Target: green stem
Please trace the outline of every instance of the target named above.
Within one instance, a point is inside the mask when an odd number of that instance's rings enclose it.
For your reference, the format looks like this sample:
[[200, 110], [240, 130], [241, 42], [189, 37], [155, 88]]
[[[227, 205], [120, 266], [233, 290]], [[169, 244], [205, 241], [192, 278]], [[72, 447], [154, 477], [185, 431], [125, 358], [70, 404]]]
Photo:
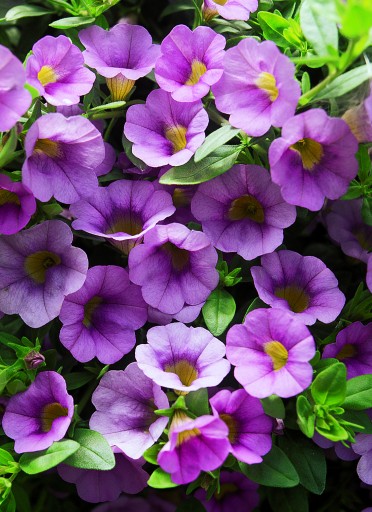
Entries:
[[90, 114], [88, 114], [88, 118], [92, 120], [103, 119], [113, 119], [117, 118], [124, 117], [125, 113], [123, 110], [115, 110], [117, 111], [107, 112], [101, 112]]
[[112, 118], [105, 132], [104, 139], [104, 141], [108, 141], [111, 134], [112, 130], [114, 127], [117, 121], [117, 118]]

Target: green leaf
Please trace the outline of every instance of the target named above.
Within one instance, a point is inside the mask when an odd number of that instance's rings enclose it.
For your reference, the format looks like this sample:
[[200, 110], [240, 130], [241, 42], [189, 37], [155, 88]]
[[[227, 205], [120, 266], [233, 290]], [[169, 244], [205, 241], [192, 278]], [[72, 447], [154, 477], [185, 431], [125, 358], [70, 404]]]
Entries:
[[9, 464], [14, 462], [14, 459], [12, 455], [7, 451], [2, 448], [0, 448], [0, 466], [8, 466]]
[[48, 470], [58, 465], [78, 450], [80, 446], [76, 441], [70, 440], [63, 440], [58, 442], [54, 442], [49, 448], [45, 450], [22, 454], [19, 460], [20, 467], [26, 474], [37, 474]]
[[253, 481], [262, 485], [273, 487], [281, 487], [286, 488], [296, 486], [299, 482], [299, 477], [293, 465], [285, 453], [281, 449], [274, 445], [269, 453], [263, 457], [263, 463], [249, 465], [241, 462], [239, 462], [239, 466], [243, 474]]
[[69, 391], [80, 388], [89, 382], [94, 379], [94, 375], [90, 373], [86, 372], [75, 372], [66, 375], [65, 378], [67, 386], [67, 388]]
[[268, 498], [271, 508], [272, 512], [308, 512], [309, 510], [308, 498], [306, 490], [299, 486], [294, 488], [285, 490], [281, 489], [268, 489]]
[[16, 512], [16, 502], [13, 494], [11, 493], [10, 493], [7, 498], [7, 500], [3, 503], [1, 505], [1, 511], [4, 512]]
[[372, 67], [368, 64], [353, 69], [343, 74], [335, 79], [318, 94], [313, 98], [318, 100], [334, 98], [339, 97], [358, 87], [363, 83], [368, 80], [372, 78]]
[[256, 309], [263, 308], [267, 308], [267, 304], [262, 301], [259, 297], [256, 297], [251, 303], [247, 309], [245, 313], [243, 321], [244, 319], [245, 321], [245, 317], [252, 311]]
[[260, 400], [264, 410], [265, 414], [266, 414], [274, 418], [285, 419], [285, 407], [283, 401], [279, 396], [275, 395], [271, 395], [268, 397]]
[[202, 160], [196, 163], [192, 160], [181, 166], [171, 168], [160, 178], [159, 182], [162, 184], [171, 185], [175, 184], [182, 185], [186, 185], [197, 184], [208, 181], [222, 174], [231, 168], [234, 164], [237, 158], [241, 148], [238, 146], [227, 145], [221, 147]]
[[159, 17], [159, 21], [165, 17], [169, 15], [190, 10], [194, 10], [195, 6], [188, 2], [181, 2], [177, 1], [177, 2], [178, 3], [167, 6], [162, 12]]
[[9, 132], [9, 136], [8, 138], [3, 146], [0, 150], [0, 168], [4, 167], [10, 162], [14, 159], [15, 155], [16, 145], [17, 147], [18, 137], [17, 130], [15, 127]]
[[93, 430], [85, 429], [75, 429], [73, 438], [81, 447], [63, 462], [73, 467], [92, 470], [109, 470], [115, 468], [115, 457], [109, 444], [101, 434]]
[[52, 22], [49, 26], [59, 29], [65, 29], [76, 28], [78, 27], [87, 25], [92, 24], [96, 21], [94, 17], [82, 16], [78, 16], [76, 17], [69, 17], [65, 18]]
[[311, 492], [319, 495], [323, 493], [326, 483], [326, 478], [327, 468], [325, 456], [323, 450], [312, 441], [300, 435], [294, 433], [289, 436], [278, 437], [279, 444], [294, 466], [299, 476], [300, 484]]
[[298, 424], [301, 430], [307, 437], [312, 438], [314, 434], [315, 426], [315, 420], [316, 418], [313, 407], [304, 395], [300, 395], [297, 397], [296, 408], [298, 420]]
[[257, 16], [258, 21], [262, 29], [263, 33], [265, 39], [273, 41], [278, 47], [286, 48], [290, 46], [289, 42], [283, 35], [283, 31], [291, 26], [290, 25], [289, 21], [284, 18], [281, 15], [260, 11]]
[[234, 299], [230, 293], [223, 289], [216, 288], [209, 296], [202, 310], [204, 320], [210, 332], [215, 336], [221, 335], [226, 329], [234, 317], [236, 310], [236, 304]]
[[364, 197], [362, 204], [362, 216], [364, 221], [368, 226], [372, 226], [372, 197]]
[[194, 497], [191, 497], [181, 503], [177, 508], [175, 512], [206, 512], [206, 510], [202, 503]]
[[208, 391], [205, 387], [201, 389], [188, 393], [185, 398], [187, 408], [194, 414], [197, 416], [207, 415], [210, 414], [209, 406]]
[[17, 5], [6, 12], [5, 17], [5, 21], [14, 21], [22, 18], [42, 16], [47, 14], [51, 14], [52, 12], [41, 7], [34, 5]]
[[342, 405], [346, 395], [346, 366], [342, 363], [337, 363], [327, 368], [318, 374], [311, 385], [311, 394], [316, 404], [332, 406]]
[[353, 39], [359, 38], [369, 33], [372, 26], [372, 5], [370, 0], [349, 0], [346, 2], [338, 2], [337, 4], [339, 12], [341, 16], [340, 24], [341, 26], [340, 31], [346, 38]]
[[359, 410], [364, 410], [372, 407], [372, 375], [370, 374], [358, 376], [347, 381], [346, 386], [346, 397], [343, 405], [346, 409]]
[[317, 418], [316, 420], [315, 427], [316, 431], [324, 437], [334, 442], [342, 441], [346, 441], [349, 437], [348, 433], [339, 423], [332, 415], [328, 414], [323, 419]]
[[176, 487], [179, 485], [175, 484], [171, 479], [170, 475], [163, 470], [159, 467], [152, 473], [147, 483], [150, 487], [158, 489], [164, 489]]
[[214, 151], [219, 148], [224, 144], [228, 142], [237, 135], [240, 131], [240, 129], [233, 128], [231, 125], [225, 125], [220, 128], [207, 136], [204, 142], [197, 150], [194, 156], [195, 163], [200, 161], [209, 155]]
[[368, 149], [366, 145], [359, 144], [359, 149], [356, 155], [358, 161], [359, 167], [358, 177], [359, 177], [361, 183], [364, 183], [372, 173], [372, 164]]
[[304, 0], [301, 7], [300, 14], [300, 22], [302, 30], [306, 38], [313, 46], [318, 55], [322, 56], [325, 55], [334, 54], [338, 47], [338, 32], [336, 23], [334, 11], [334, 4], [332, 0]]
[[107, 104], [100, 105], [91, 109], [89, 109], [89, 114], [93, 112], [97, 112], [101, 111], [118, 109], [123, 107], [126, 105], [126, 101], [114, 101], [116, 102], [105, 103]]
[[160, 449], [161, 451], [162, 446], [158, 444], [155, 444], [149, 448], [144, 452], [143, 457], [146, 461], [154, 465], [159, 465], [157, 461], [157, 459]]

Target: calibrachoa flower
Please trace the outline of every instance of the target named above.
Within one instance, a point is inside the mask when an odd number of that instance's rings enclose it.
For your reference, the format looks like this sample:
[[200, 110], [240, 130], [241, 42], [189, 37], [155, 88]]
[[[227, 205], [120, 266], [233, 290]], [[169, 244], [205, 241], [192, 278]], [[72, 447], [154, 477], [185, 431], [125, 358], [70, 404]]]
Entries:
[[225, 345], [217, 339], [207, 330], [201, 327], [188, 327], [181, 323], [172, 323], [168, 325], [153, 327], [147, 333], [147, 344], [137, 345], [135, 356], [139, 367], [148, 377], [161, 386], [173, 389], [178, 393], [184, 394], [202, 388], [214, 386], [220, 383], [230, 370], [230, 363], [224, 358], [225, 352]]
[[173, 214], [175, 210], [170, 193], [163, 191], [156, 191], [154, 185], [148, 181], [119, 180], [106, 187], [100, 187], [95, 190], [88, 199], [79, 201], [71, 206], [70, 212], [76, 219], [73, 223], [73, 228], [106, 238], [114, 245], [127, 254], [136, 243], [140, 243], [144, 235], [158, 223]]
[[22, 169], [22, 181], [33, 193], [35, 197], [45, 202], [53, 196], [59, 201], [68, 204], [78, 201], [81, 197], [90, 196], [98, 186], [97, 176], [95, 169], [105, 160], [105, 147], [101, 134], [86, 118], [79, 116], [73, 116], [66, 119], [62, 114], [52, 113], [44, 115], [35, 121], [27, 133], [25, 140], [26, 159]]
[[14, 450], [18, 453], [39, 451], [48, 448], [54, 441], [58, 441], [63, 438], [71, 422], [74, 410], [73, 398], [67, 392], [65, 379], [59, 374], [52, 371], [40, 372], [27, 390], [11, 397], [3, 417], [2, 426], [6, 435], [15, 440]]
[[193, 102], [208, 94], [210, 87], [221, 78], [223, 70], [222, 63], [226, 41], [224, 37], [208, 27], [200, 26], [193, 31], [184, 25], [177, 25], [161, 43], [161, 56], [157, 59], [155, 67], [155, 77], [160, 87], [164, 90], [170, 92], [173, 99], [180, 102]]
[[291, 314], [279, 309], [256, 309], [247, 314], [243, 325], [234, 325], [227, 333], [226, 351], [228, 360], [236, 367], [234, 376], [250, 395], [259, 398], [264, 398], [274, 394], [284, 398], [295, 396], [311, 384], [313, 372], [312, 367], [309, 362], [315, 354], [315, 342], [307, 327], [298, 319]]
[[190, 160], [196, 150], [203, 142], [205, 138], [205, 130], [210, 120], [200, 100], [190, 103], [179, 103], [172, 98], [170, 93], [158, 89], [151, 92], [148, 96], [145, 104], [134, 105], [128, 108], [124, 130], [124, 134], [133, 144], [132, 150], [134, 155], [150, 166], [157, 167], [166, 165], [177, 166], [185, 163]]
[[183, 323], [189, 323], [194, 321], [198, 317], [203, 306], [204, 302], [200, 304], [193, 306], [185, 306], [177, 313], [173, 315], [164, 313], [155, 308], [148, 306], [148, 321], [155, 324], [162, 325], [166, 325], [172, 322], [172, 318], [176, 320]]
[[88, 502], [93, 503], [112, 501], [116, 500], [122, 492], [130, 494], [136, 494], [142, 491], [146, 486], [149, 475], [142, 468], [145, 459], [132, 460], [121, 453], [115, 453], [115, 460], [116, 464], [113, 469], [106, 471], [81, 469], [62, 464], [58, 466], [58, 473], [64, 480], [70, 483], [76, 484], [77, 492], [80, 498]]
[[179, 484], [183, 484], [190, 483], [198, 477], [201, 471], [212, 471], [222, 465], [229, 452], [228, 429], [225, 423], [220, 419], [209, 415], [201, 416], [193, 420], [180, 411], [176, 411], [173, 417], [169, 433], [169, 440], [166, 445], [162, 448], [158, 455], [158, 462], [161, 468], [170, 474], [173, 482]]
[[229, 429], [230, 452], [239, 460], [248, 464], [254, 464], [262, 462], [262, 456], [270, 451], [272, 444], [271, 434], [273, 429], [273, 420], [265, 414], [262, 406], [260, 400], [247, 394], [246, 390], [240, 389], [233, 392], [227, 390], [223, 390], [214, 395], [210, 400], [212, 408], [213, 414], [221, 419], [225, 422]]
[[291, 118], [283, 125], [281, 137], [274, 140], [269, 149], [269, 159], [272, 178], [281, 188], [282, 196], [288, 203], [304, 207], [314, 211], [321, 209], [325, 198], [336, 199], [346, 193], [350, 182], [357, 174], [359, 165], [354, 155], [358, 149], [358, 142], [343, 119], [329, 117], [323, 109], [312, 109]]
[[202, 223], [203, 230], [217, 249], [226, 252], [236, 252], [247, 260], [251, 260], [263, 254], [271, 252], [283, 242], [283, 229], [294, 223], [296, 216], [295, 207], [285, 203], [281, 196], [279, 187], [271, 182], [270, 175], [264, 168], [254, 165], [235, 165], [226, 173], [221, 175], [206, 183], [200, 184], [194, 196], [191, 207], [193, 215]]
[[150, 495], [146, 494], [146, 498], [127, 496], [123, 495], [116, 500], [115, 502], [103, 504], [93, 509], [92, 512], [155, 512], [175, 512], [176, 508], [176, 505], [165, 501], [155, 495]]
[[342, 117], [349, 127], [359, 143], [365, 143], [372, 142], [372, 90], [371, 90], [368, 97], [360, 104], [347, 110]]
[[26, 230], [13, 235], [0, 237], [0, 310], [7, 314], [19, 314], [25, 323], [30, 326], [36, 328], [44, 325], [58, 316], [65, 296], [78, 290], [84, 283], [88, 268], [88, 262], [86, 254], [81, 249], [71, 246], [72, 240], [72, 233], [67, 224], [58, 220], [50, 220]]
[[349, 325], [338, 333], [335, 343], [330, 344], [325, 347], [323, 353], [323, 358], [336, 358], [344, 363], [347, 369], [347, 377], [348, 379], [365, 374], [372, 374], [372, 322], [366, 325], [360, 322], [356, 322]]
[[35, 43], [32, 49], [32, 53], [27, 60], [26, 68], [27, 78], [28, 82], [39, 91], [40, 94], [52, 105], [71, 105], [79, 103], [81, 96], [87, 94], [91, 89], [95, 80], [95, 76], [93, 72], [87, 69], [84, 65], [84, 58], [80, 49], [71, 43], [70, 39], [63, 35], [55, 37], [49, 35], [44, 37]]
[[147, 304], [165, 313], [173, 315], [180, 312], [185, 305], [198, 305], [205, 301], [213, 289], [217, 286], [219, 279], [218, 273], [215, 268], [217, 261], [217, 253], [204, 233], [191, 230], [181, 224], [173, 223], [166, 225], [158, 225], [145, 235], [143, 244], [134, 248], [130, 253], [128, 263], [130, 280], [142, 287], [142, 295]]
[[372, 227], [364, 223], [361, 213], [362, 203], [361, 199], [349, 200], [345, 205], [345, 201], [340, 200], [333, 203], [330, 210], [326, 217], [326, 223], [328, 232], [331, 238], [340, 244], [343, 252], [349, 256], [360, 260], [366, 263], [368, 259], [369, 253], [372, 249]]
[[206, 498], [206, 491], [203, 489], [198, 489], [194, 495], [201, 501], [207, 512], [229, 512], [233, 511], [238, 512], [242, 511], [247, 512], [252, 512], [259, 504], [258, 484], [254, 483], [242, 474], [237, 472], [220, 471], [220, 492], [216, 492], [209, 501]]
[[104, 364], [111, 364], [119, 360], [133, 348], [136, 342], [135, 331], [144, 325], [147, 319], [147, 306], [142, 297], [140, 288], [130, 282], [127, 271], [119, 266], [97, 266], [89, 269], [85, 283], [78, 291], [66, 297], [59, 316], [63, 326], [60, 332], [60, 340], [65, 347], [70, 350], [75, 359], [81, 362], [86, 362], [96, 357]]
[[214, 16], [219, 15], [223, 18], [229, 20], [248, 20], [250, 13], [256, 11], [258, 7], [258, 0], [204, 0], [203, 7], [203, 15], [206, 21], [210, 21]]
[[372, 434], [358, 434], [356, 437], [356, 442], [352, 444], [352, 448], [357, 454], [362, 455], [360, 459], [357, 466], [357, 472], [359, 477], [361, 481], [369, 485], [372, 485]]
[[26, 74], [22, 65], [18, 58], [14, 56], [10, 50], [4, 46], [0, 45], [0, 132], [6, 131], [10, 130], [27, 110], [31, 104], [32, 99], [30, 94], [24, 87], [26, 80]]
[[303, 256], [293, 251], [283, 250], [262, 256], [261, 261], [261, 267], [255, 266], [251, 268], [252, 277], [259, 296], [263, 301], [273, 307], [292, 312], [300, 320], [307, 325], [313, 325], [317, 319], [325, 323], [329, 323], [335, 320], [340, 313], [345, 303], [345, 297], [338, 287], [338, 282], [335, 276], [320, 259], [312, 256]]
[[260, 136], [267, 132], [271, 126], [281, 127], [289, 119], [294, 115], [300, 94], [300, 87], [294, 76], [295, 69], [289, 58], [282, 54], [274, 43], [270, 41], [258, 42], [252, 38], [245, 38], [234, 47], [227, 50], [224, 59], [224, 73], [218, 83], [212, 86], [212, 90], [218, 110], [231, 115], [229, 119], [232, 126], [242, 129], [249, 135]]
[[367, 262], [367, 268], [366, 283], [368, 288], [371, 292], [372, 294], [372, 255], [370, 255]]
[[167, 397], [160, 387], [143, 374], [136, 363], [131, 363], [123, 371], [112, 370], [106, 373], [102, 378], [92, 397], [92, 402], [96, 409], [90, 420], [90, 428], [103, 434], [111, 446], [115, 446], [128, 456], [134, 459], [140, 458], [146, 450], [156, 442], [163, 432], [168, 422], [168, 418], [155, 415], [154, 411], [158, 409], [166, 409], [170, 406]]
[[26, 186], [19, 182], [13, 182], [8, 176], [0, 174], [0, 234], [10, 235], [16, 233], [26, 226], [36, 209], [36, 202], [34, 196]]
[[85, 47], [84, 58], [87, 65], [97, 70], [99, 74], [105, 77], [113, 101], [124, 100], [133, 88], [136, 80], [150, 73], [160, 52], [159, 46], [152, 44], [152, 38], [144, 27], [120, 22], [108, 31], [95, 25], [80, 31], [79, 38]]

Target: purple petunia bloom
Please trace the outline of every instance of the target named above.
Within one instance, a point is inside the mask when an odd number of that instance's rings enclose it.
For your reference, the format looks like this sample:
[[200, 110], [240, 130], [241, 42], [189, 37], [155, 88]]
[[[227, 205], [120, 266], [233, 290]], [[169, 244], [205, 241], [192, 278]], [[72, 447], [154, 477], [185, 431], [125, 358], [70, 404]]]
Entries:
[[372, 142], [372, 89], [367, 98], [360, 104], [347, 110], [343, 115], [342, 118], [347, 124], [359, 143], [367, 143]]
[[58, 220], [50, 220], [26, 230], [13, 235], [0, 237], [0, 310], [7, 314], [19, 314], [25, 323], [34, 328], [41, 327], [58, 316], [65, 296], [78, 290], [84, 283], [88, 268], [87, 256], [83, 250], [71, 246], [72, 240], [72, 233], [67, 224]]
[[63, 325], [60, 334], [60, 341], [71, 352], [75, 359], [81, 362], [86, 362], [96, 357], [104, 364], [111, 364], [119, 360], [133, 348], [136, 342], [135, 331], [144, 325], [147, 319], [147, 306], [142, 297], [140, 288], [130, 282], [127, 271], [121, 267], [111, 266], [97, 266], [89, 269], [85, 283], [78, 291], [65, 298], [60, 314], [60, 319]]
[[120, 23], [108, 30], [94, 25], [79, 32], [79, 37], [86, 49], [84, 53], [85, 64], [96, 69], [100, 75], [104, 76], [111, 94], [112, 101], [125, 100], [132, 89], [136, 80], [148, 74], [153, 69], [160, 52], [159, 46], [152, 43], [152, 38], [146, 29], [142, 26]]
[[88, 199], [79, 201], [71, 206], [70, 212], [76, 219], [72, 224], [74, 229], [81, 230], [107, 239], [127, 255], [132, 247], [141, 242], [144, 235], [158, 223], [173, 214], [175, 210], [170, 193], [163, 191], [156, 191], [152, 182], [144, 181], [118, 180], [107, 187], [100, 187], [95, 190]]
[[362, 203], [362, 199], [347, 200], [347, 202], [340, 200], [333, 203], [329, 212], [326, 217], [326, 224], [330, 237], [341, 245], [342, 251], [349, 256], [360, 260], [366, 263], [369, 257], [369, 253], [372, 249], [372, 227], [364, 223], [361, 213]]
[[156, 167], [167, 165], [178, 166], [189, 161], [197, 149], [203, 142], [205, 138], [205, 130], [208, 125], [209, 117], [200, 100], [190, 103], [179, 103], [172, 98], [170, 93], [158, 89], [151, 92], [148, 96], [145, 104], [131, 105], [128, 110], [124, 127], [124, 134], [133, 144], [132, 150], [134, 155], [139, 158], [149, 166]]
[[352, 448], [356, 454], [362, 455], [360, 459], [357, 466], [357, 472], [359, 477], [361, 481], [369, 485], [372, 485], [372, 434], [358, 434], [356, 437], [356, 442], [352, 444]]
[[248, 464], [254, 464], [262, 462], [262, 456], [269, 452], [272, 446], [271, 433], [273, 429], [273, 420], [265, 414], [262, 406], [260, 400], [247, 394], [246, 390], [240, 389], [233, 392], [227, 390], [223, 390], [214, 395], [210, 400], [212, 408], [213, 414], [223, 420], [229, 428], [229, 440], [231, 445], [230, 452], [239, 460]]
[[172, 322], [172, 318], [176, 320], [183, 323], [190, 323], [194, 321], [199, 315], [202, 308], [205, 302], [194, 306], [185, 306], [177, 313], [173, 315], [164, 313], [155, 308], [148, 306], [148, 321], [155, 324], [162, 325], [166, 325]]
[[372, 294], [372, 255], [370, 255], [367, 262], [367, 268], [366, 283], [368, 288], [371, 292]]
[[297, 318], [307, 325], [313, 325], [317, 319], [324, 323], [329, 323], [335, 320], [340, 313], [345, 303], [345, 297], [338, 287], [338, 282], [335, 276], [320, 259], [312, 256], [303, 256], [293, 251], [283, 250], [262, 256], [261, 261], [261, 266], [255, 266], [251, 268], [252, 277], [259, 296], [263, 301], [272, 307], [292, 312]]
[[144, 459], [133, 460], [121, 453], [115, 453], [115, 460], [116, 463], [114, 468], [110, 470], [89, 470], [77, 468], [62, 464], [58, 466], [58, 472], [62, 479], [70, 483], [76, 484], [77, 493], [81, 499], [91, 503], [114, 501], [119, 497], [122, 492], [130, 494], [136, 494], [142, 491], [146, 486], [149, 475], [142, 468], [144, 463]]
[[0, 132], [7, 131], [11, 129], [30, 106], [32, 101], [31, 95], [24, 87], [26, 80], [26, 74], [22, 64], [17, 57], [15, 57], [9, 49], [4, 46], [0, 45]]
[[295, 69], [288, 57], [282, 54], [274, 43], [270, 41], [258, 42], [252, 38], [246, 38], [238, 43], [238, 45], [227, 50], [224, 59], [224, 72], [221, 79], [212, 88], [218, 110], [231, 115], [229, 121], [232, 126], [242, 129], [249, 135], [260, 136], [267, 132], [271, 126], [281, 127], [289, 119], [294, 115], [300, 94], [300, 87], [294, 76]]
[[15, 440], [14, 450], [18, 453], [39, 451], [48, 448], [53, 442], [61, 440], [64, 436], [71, 422], [74, 410], [73, 398], [67, 392], [65, 380], [59, 373], [51, 371], [47, 371], [38, 374], [33, 382], [26, 391], [17, 394], [11, 397], [7, 406], [2, 422], [2, 426], [6, 435]]
[[161, 43], [161, 56], [157, 59], [155, 67], [155, 77], [161, 89], [171, 93], [173, 99], [180, 102], [193, 102], [202, 98], [209, 92], [210, 86], [214, 84], [221, 78], [223, 71], [222, 63], [226, 41], [224, 37], [208, 27], [200, 26], [193, 31], [184, 25], [177, 25]]
[[63, 35], [55, 37], [49, 35], [44, 37], [35, 43], [32, 49], [32, 54], [27, 60], [26, 69], [27, 79], [30, 84], [37, 89], [42, 96], [52, 105], [71, 105], [79, 103], [80, 97], [88, 93], [92, 88], [95, 78], [95, 74], [84, 66], [84, 58], [80, 49], [72, 43], [69, 38]]
[[34, 196], [26, 186], [19, 182], [13, 182], [8, 176], [0, 174], [0, 234], [10, 235], [18, 232], [27, 225], [36, 209], [36, 202]]
[[203, 16], [206, 21], [210, 21], [214, 16], [219, 15], [223, 18], [229, 20], [241, 20], [245, 21], [249, 19], [251, 13], [256, 11], [258, 7], [258, 0], [204, 0], [203, 7]]
[[347, 369], [347, 378], [349, 379], [361, 375], [368, 374], [372, 374], [372, 322], [366, 325], [356, 321], [340, 331], [337, 335], [335, 343], [329, 344], [324, 348], [323, 355], [324, 358], [335, 358], [343, 362]]
[[148, 377], [161, 386], [176, 390], [176, 393], [183, 394], [203, 388], [214, 386], [220, 383], [230, 370], [230, 365], [225, 358], [225, 345], [217, 339], [207, 330], [201, 327], [188, 327], [181, 323], [173, 323], [166, 326], [153, 327], [148, 331], [147, 338], [148, 343], [137, 346], [135, 356], [139, 367]]
[[283, 229], [293, 224], [296, 218], [296, 207], [286, 204], [281, 196], [279, 187], [271, 182], [270, 175], [264, 168], [254, 165], [235, 165], [226, 173], [221, 175], [206, 183], [200, 184], [194, 196], [191, 207], [193, 215], [202, 223], [203, 230], [217, 249], [226, 252], [236, 252], [245, 259], [251, 260], [263, 254], [270, 253], [283, 242]]
[[146, 494], [146, 498], [127, 496], [123, 495], [114, 502], [100, 505], [92, 510], [92, 512], [167, 512], [175, 512], [177, 506], [172, 503], [167, 502], [163, 500], [156, 495], [150, 495]]
[[309, 362], [315, 354], [315, 342], [307, 327], [298, 319], [289, 313], [278, 309], [257, 309], [248, 313], [242, 325], [234, 325], [227, 333], [226, 351], [228, 360], [236, 367], [234, 376], [250, 395], [259, 398], [264, 398], [274, 394], [284, 398], [292, 397], [303, 391], [311, 384], [313, 373], [312, 367]]
[[170, 474], [173, 482], [179, 484], [183, 484], [190, 483], [198, 477], [201, 471], [212, 471], [222, 465], [229, 452], [228, 429], [226, 425], [221, 419], [208, 415], [201, 416], [193, 420], [180, 411], [176, 411], [173, 417], [169, 433], [169, 441], [161, 450], [158, 455], [158, 462], [161, 468]]
[[104, 143], [100, 133], [89, 120], [80, 116], [73, 116], [66, 119], [62, 114], [53, 113], [44, 115], [35, 121], [27, 133], [25, 140], [26, 159], [22, 169], [22, 181], [40, 201], [48, 201], [53, 196], [62, 203], [70, 204], [77, 201], [82, 197], [90, 196], [94, 192], [98, 185], [96, 170], [102, 163], [106, 156]]
[[289, 203], [307, 208], [312, 211], [321, 210], [325, 198], [336, 199], [346, 193], [350, 182], [358, 173], [358, 163], [355, 156], [358, 147], [358, 142], [343, 119], [329, 117], [323, 109], [312, 109], [295, 116], [290, 119], [283, 125], [281, 137], [274, 140], [269, 149], [269, 158], [272, 180], [280, 186], [283, 198]]
[[168, 225], [158, 225], [145, 235], [143, 244], [134, 248], [130, 253], [128, 263], [130, 280], [142, 287], [142, 294], [146, 303], [164, 313], [173, 315], [180, 312], [187, 305], [199, 305], [206, 300], [213, 289], [218, 285], [219, 275], [215, 267], [217, 263], [217, 253], [204, 233], [191, 230], [180, 224], [173, 223]]
[[254, 483], [242, 474], [237, 472], [221, 471], [220, 478], [220, 492], [215, 492], [211, 499], [207, 501], [205, 489], [198, 489], [195, 494], [196, 498], [201, 501], [207, 512], [229, 512], [233, 511], [238, 512], [242, 511], [247, 512], [252, 512], [259, 504], [258, 484]]
[[136, 363], [131, 363], [122, 371], [111, 370], [103, 376], [98, 387], [93, 394], [92, 401], [97, 410], [90, 419], [90, 427], [104, 435], [109, 444], [116, 447], [134, 460], [140, 458], [146, 450], [154, 444], [163, 432], [168, 422], [168, 418], [155, 415], [154, 411], [158, 409], [165, 409], [169, 407], [169, 403], [167, 397], [160, 387], [143, 374]]

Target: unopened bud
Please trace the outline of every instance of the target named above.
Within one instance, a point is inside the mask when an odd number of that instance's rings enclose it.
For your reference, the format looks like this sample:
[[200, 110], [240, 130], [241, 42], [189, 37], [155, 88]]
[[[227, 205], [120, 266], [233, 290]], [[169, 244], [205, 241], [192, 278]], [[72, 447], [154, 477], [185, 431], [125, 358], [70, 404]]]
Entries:
[[24, 358], [25, 363], [28, 370], [33, 370], [37, 368], [42, 365], [45, 361], [45, 357], [41, 354], [39, 352], [32, 350], [34, 351], [30, 351], [28, 355]]

